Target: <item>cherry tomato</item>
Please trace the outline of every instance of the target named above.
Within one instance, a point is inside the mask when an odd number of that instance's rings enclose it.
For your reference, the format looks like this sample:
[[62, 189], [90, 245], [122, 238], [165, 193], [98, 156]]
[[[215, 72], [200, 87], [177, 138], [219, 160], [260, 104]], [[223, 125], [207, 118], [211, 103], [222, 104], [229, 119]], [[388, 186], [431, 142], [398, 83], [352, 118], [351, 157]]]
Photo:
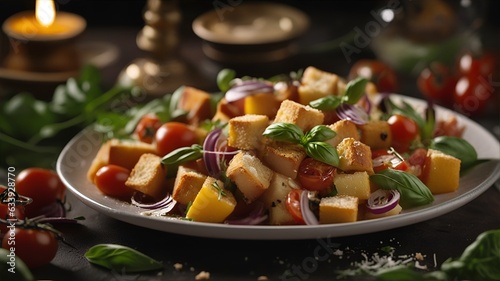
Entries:
[[305, 158], [301, 163], [298, 170], [298, 180], [302, 187], [307, 190], [316, 191], [323, 195], [330, 193], [333, 184], [333, 180], [336, 174], [336, 168], [332, 166], [319, 161], [312, 158]]
[[30, 269], [37, 268], [47, 264], [55, 257], [58, 247], [58, 242], [54, 233], [48, 230], [33, 228], [14, 227], [14, 233], [5, 235], [2, 241], [2, 247], [10, 251], [10, 247], [15, 248], [15, 255], [21, 258]]
[[130, 175], [130, 171], [123, 167], [116, 165], [111, 164], [101, 167], [96, 173], [95, 180], [95, 184], [100, 191], [106, 195], [117, 198], [129, 201], [134, 192], [134, 190], [125, 185], [125, 183]]
[[191, 146], [192, 145], [198, 143], [198, 138], [194, 130], [192, 129], [186, 124], [178, 122], [167, 122], [160, 127], [156, 133], [155, 138], [158, 153], [163, 156], [178, 148]]
[[62, 200], [66, 188], [57, 174], [52, 170], [40, 168], [27, 168], [19, 173], [16, 178], [16, 193], [29, 197], [34, 200], [25, 206], [25, 213], [27, 217], [33, 217], [43, 215], [43, 208], [52, 204], [58, 200]]
[[160, 119], [155, 115], [151, 114], [147, 114], [142, 117], [138, 123], [135, 129], [134, 133], [135, 135], [140, 141], [148, 143], [152, 143], [157, 130], [161, 127], [162, 123]]
[[474, 55], [469, 52], [464, 53], [459, 59], [459, 69], [460, 73], [464, 75], [469, 77], [476, 78], [479, 76], [487, 77], [494, 73], [496, 68], [495, 61], [495, 56], [491, 53], [487, 52], [480, 55]]
[[391, 131], [392, 139], [392, 147], [398, 152], [405, 152], [409, 150], [412, 141], [416, 139], [419, 134], [419, 129], [416, 123], [411, 119], [405, 116], [397, 114], [393, 114], [387, 121], [389, 125]]
[[483, 112], [487, 106], [489, 101], [492, 100], [494, 90], [488, 79], [482, 76], [462, 76], [456, 84], [455, 90], [453, 98], [454, 104], [453, 106], [455, 110], [467, 115], [475, 115]]
[[[9, 203], [4, 203], [0, 202], [0, 218], [5, 220], [14, 219], [21, 220], [25, 218], [25, 213], [24, 206], [18, 205], [17, 204], [14, 208], [13, 206], [8, 204]], [[1, 235], [6, 233], [8, 229], [6, 224], [0, 223], [0, 231]], [[0, 186], [0, 193], [5, 192], [6, 188], [2, 186]]]
[[408, 163], [395, 155], [386, 150], [381, 149], [372, 154], [372, 160], [374, 172], [376, 173], [386, 169], [392, 169], [406, 171], [409, 169]]
[[293, 189], [288, 193], [285, 206], [297, 224], [306, 224], [302, 215], [301, 207], [300, 202], [301, 194], [305, 191], [298, 189]]
[[422, 70], [422, 71], [417, 79], [417, 85], [419, 89], [426, 98], [435, 102], [439, 104], [448, 106], [451, 105], [452, 96], [457, 82], [457, 78], [452, 72], [449, 67], [441, 63], [435, 62], [430, 64], [430, 66]]
[[378, 60], [363, 59], [354, 63], [350, 70], [348, 77], [350, 81], [351, 80], [359, 76], [363, 77], [369, 80], [375, 84], [379, 92], [386, 93], [393, 93], [398, 91], [399, 87], [397, 76], [393, 69], [384, 63]]

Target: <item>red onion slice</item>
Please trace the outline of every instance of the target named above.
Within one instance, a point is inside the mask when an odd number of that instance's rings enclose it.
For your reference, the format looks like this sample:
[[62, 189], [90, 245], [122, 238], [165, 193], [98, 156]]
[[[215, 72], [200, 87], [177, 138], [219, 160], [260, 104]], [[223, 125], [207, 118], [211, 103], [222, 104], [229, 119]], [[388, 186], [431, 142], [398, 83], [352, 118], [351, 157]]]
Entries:
[[309, 192], [304, 190], [301, 194], [300, 203], [300, 207], [303, 219], [307, 226], [308, 225], [317, 225], [320, 223], [315, 215], [311, 210], [309, 206]]
[[220, 170], [218, 166], [216, 155], [208, 152], [212, 152], [216, 151], [216, 147], [217, 141], [222, 133], [222, 129], [218, 128], [211, 131], [207, 136], [204, 141], [203, 146], [203, 160], [206, 168], [208, 172], [211, 176], [215, 176], [219, 174]]
[[246, 97], [259, 93], [273, 93], [274, 89], [273, 85], [267, 82], [254, 80], [250, 80], [248, 81], [243, 81], [237, 84], [232, 87], [226, 92], [225, 97], [226, 101], [230, 103]]
[[131, 197], [131, 204], [140, 208], [147, 209], [157, 209], [165, 207], [171, 205], [171, 204], [176, 202], [169, 193], [161, 200], [156, 202], [150, 203], [142, 203], [140, 198], [138, 197], [142, 196], [142, 194], [137, 192]]
[[389, 211], [396, 207], [399, 202], [400, 197], [400, 193], [396, 190], [389, 190], [379, 189], [371, 194], [368, 200], [367, 205], [368, 210], [374, 214], [381, 214]]
[[366, 111], [362, 110], [362, 109], [355, 105], [351, 105], [344, 103], [339, 106], [336, 109], [337, 116], [341, 119], [349, 120], [350, 121], [356, 124], [361, 125], [365, 124], [369, 121], [369, 116]]

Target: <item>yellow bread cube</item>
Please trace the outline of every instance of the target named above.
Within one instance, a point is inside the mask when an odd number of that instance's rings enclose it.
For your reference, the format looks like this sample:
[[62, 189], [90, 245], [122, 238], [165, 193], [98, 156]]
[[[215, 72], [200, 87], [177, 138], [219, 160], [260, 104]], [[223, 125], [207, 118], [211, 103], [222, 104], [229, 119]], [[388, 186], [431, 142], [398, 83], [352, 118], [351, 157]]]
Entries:
[[269, 118], [264, 115], [241, 115], [233, 118], [229, 120], [228, 127], [228, 145], [239, 149], [248, 150], [259, 149], [262, 145], [264, 138], [262, 134], [269, 125]]
[[309, 106], [305, 105], [289, 100], [286, 100], [281, 103], [273, 123], [279, 123], [279, 122], [295, 124], [304, 132], [306, 132], [313, 128], [314, 126], [322, 124], [324, 120], [324, 114], [320, 111]]
[[309, 65], [304, 72], [301, 80], [301, 84], [298, 89], [300, 103], [306, 105], [312, 101], [326, 96], [333, 95], [337, 95], [338, 90], [339, 76], [335, 74], [323, 71]]
[[360, 140], [360, 135], [356, 126], [354, 123], [348, 120], [343, 119], [336, 122], [335, 123], [328, 126], [331, 129], [336, 133], [336, 136], [330, 139], [325, 141], [327, 143], [335, 147], [345, 138], [352, 138], [355, 140]]
[[340, 223], [353, 222], [357, 221], [358, 215], [358, 198], [356, 197], [345, 195], [336, 195], [338, 196], [326, 197], [322, 198], [319, 205], [319, 222], [322, 224]]
[[212, 114], [210, 94], [202, 90], [192, 87], [186, 86], [182, 88], [182, 93], [177, 104], [177, 108], [187, 111], [187, 120], [189, 124], [197, 125], [202, 121], [212, 118]]
[[371, 192], [371, 188], [368, 174], [365, 170], [361, 172], [356, 172], [351, 174], [347, 174], [341, 173], [337, 174], [334, 179], [334, 184], [339, 195], [347, 195], [356, 197], [360, 200], [367, 200], [370, 196]]
[[427, 173], [426, 177], [423, 181], [433, 194], [438, 194], [456, 191], [458, 189], [460, 176], [460, 169], [461, 161], [454, 157], [443, 153], [437, 150], [429, 149], [427, 153], [427, 157], [424, 169]]
[[288, 211], [286, 205], [286, 200], [289, 192], [295, 188], [299, 187], [298, 183], [292, 179], [288, 177], [278, 173], [274, 173], [268, 189], [263, 193], [261, 197], [265, 207], [269, 212], [269, 224], [276, 225], [281, 225], [294, 224], [295, 222], [292, 216]]
[[303, 159], [307, 156], [304, 150], [300, 145], [288, 143], [280, 142], [275, 142], [273, 141], [266, 145], [263, 150], [261, 158], [264, 163], [270, 168], [275, 171], [293, 179], [297, 178], [298, 169]]
[[207, 177], [207, 176], [194, 170], [181, 165], [178, 169], [174, 184], [172, 195], [173, 199], [182, 204], [187, 205], [194, 200], [196, 196], [201, 189]]
[[155, 154], [146, 153], [141, 156], [132, 170], [125, 184], [127, 186], [138, 191], [157, 199], [161, 199], [165, 196], [167, 189], [166, 170], [161, 163], [161, 158]]
[[273, 119], [275, 116], [279, 107], [279, 102], [276, 98], [273, 93], [261, 93], [247, 96], [244, 101], [244, 108], [245, 114], [265, 115], [271, 119]]
[[246, 202], [250, 203], [257, 199], [268, 188], [274, 172], [266, 166], [256, 157], [245, 151], [241, 151], [233, 157], [226, 171], [226, 175], [230, 180], [234, 182], [243, 195]]
[[339, 157], [339, 164], [338, 168], [345, 171], [366, 171], [370, 175], [374, 173], [373, 168], [372, 160], [371, 158], [372, 156], [370, 147], [361, 142], [356, 140], [352, 138], [345, 138], [337, 146], [337, 150]]
[[392, 140], [392, 136], [389, 124], [385, 121], [379, 120], [373, 120], [375, 121], [370, 121], [362, 125], [358, 125], [360, 132], [361, 137], [360, 141], [365, 144], [369, 146], [373, 149], [385, 149], [390, 147]]
[[386, 212], [378, 214], [375, 214], [366, 209], [363, 217], [365, 219], [373, 219], [386, 217], [396, 215], [401, 213], [402, 209], [402, 208], [398, 203], [394, 208]]
[[224, 188], [223, 182], [211, 177], [207, 177], [203, 184], [201, 189], [194, 200], [187, 213], [186, 218], [201, 222], [221, 223], [232, 213], [236, 206], [236, 200], [231, 192]]

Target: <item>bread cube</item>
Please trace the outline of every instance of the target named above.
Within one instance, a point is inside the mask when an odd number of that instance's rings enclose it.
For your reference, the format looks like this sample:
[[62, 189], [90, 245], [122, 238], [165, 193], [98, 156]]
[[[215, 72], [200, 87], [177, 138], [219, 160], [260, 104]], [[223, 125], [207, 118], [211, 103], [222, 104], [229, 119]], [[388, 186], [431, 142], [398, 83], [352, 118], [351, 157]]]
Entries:
[[295, 188], [298, 188], [299, 185], [292, 179], [284, 175], [278, 173], [274, 173], [268, 189], [263, 193], [261, 197], [265, 207], [269, 212], [269, 224], [276, 225], [282, 225], [295, 224], [295, 221], [291, 214], [288, 211], [286, 205], [286, 200], [289, 192]]
[[373, 168], [372, 160], [371, 158], [372, 156], [370, 147], [361, 142], [356, 140], [352, 138], [345, 138], [337, 146], [337, 150], [339, 157], [339, 164], [338, 168], [344, 171], [366, 171], [370, 175], [374, 173]]
[[189, 124], [196, 125], [205, 120], [211, 118], [213, 114], [212, 112], [210, 94], [202, 90], [192, 87], [186, 86], [182, 88], [182, 93], [177, 104], [177, 108], [187, 111], [187, 120]]
[[274, 118], [278, 110], [280, 103], [276, 98], [273, 93], [259, 93], [253, 95], [247, 96], [244, 100], [244, 108], [245, 114], [249, 114], [264, 115], [271, 119]]
[[320, 70], [314, 67], [308, 66], [304, 72], [302, 77], [301, 84], [298, 89], [300, 103], [306, 105], [312, 101], [329, 95], [337, 95], [337, 91], [339, 80], [339, 76], [335, 74]]
[[282, 142], [273, 141], [266, 145], [263, 150], [261, 158], [264, 163], [270, 168], [276, 172], [284, 175], [293, 179], [297, 178], [298, 169], [303, 159], [307, 156], [304, 150], [300, 145]]
[[264, 138], [262, 134], [269, 125], [269, 118], [264, 115], [244, 115], [230, 119], [228, 125], [228, 145], [239, 149], [248, 150], [259, 149], [262, 145], [263, 140]]
[[224, 188], [223, 182], [211, 177], [207, 177], [203, 184], [201, 189], [191, 205], [186, 215], [186, 218], [201, 222], [221, 223], [232, 213], [236, 206], [236, 200], [233, 195], [232, 192]]
[[338, 196], [326, 197], [322, 198], [319, 205], [319, 220], [320, 224], [344, 223], [357, 221], [358, 215], [358, 198], [353, 196], [343, 195], [336, 195]]
[[433, 194], [438, 194], [456, 191], [458, 189], [460, 176], [460, 169], [461, 161], [454, 157], [443, 153], [437, 150], [429, 149], [427, 153], [427, 157], [424, 169], [427, 173], [426, 177], [423, 181]]
[[282, 102], [274, 120], [275, 124], [281, 122], [294, 124], [301, 128], [303, 132], [306, 132], [313, 128], [314, 126], [322, 124], [324, 120], [324, 114], [320, 111], [309, 106], [288, 100]]
[[226, 176], [235, 183], [237, 187], [241, 192], [244, 197], [244, 199], [247, 203], [251, 203], [264, 193], [264, 191], [268, 189], [270, 182], [274, 172], [262, 163], [258, 158], [246, 151], [241, 151], [233, 157], [226, 171]]
[[178, 167], [177, 174], [175, 180], [172, 194], [172, 198], [181, 204], [186, 205], [193, 201], [200, 190], [207, 177], [207, 176], [194, 170], [182, 165]]
[[392, 142], [392, 136], [389, 124], [385, 121], [379, 120], [373, 120], [375, 121], [370, 121], [362, 125], [358, 125], [360, 132], [361, 137], [360, 141], [365, 144], [369, 146], [373, 149], [386, 149], [390, 147]]
[[352, 138], [356, 140], [360, 140], [360, 135], [356, 126], [354, 123], [348, 120], [343, 119], [336, 122], [334, 124], [328, 125], [329, 128], [336, 132], [336, 136], [324, 142], [328, 143], [334, 147], [335, 147], [345, 138]]
[[225, 98], [222, 98], [217, 104], [216, 112], [212, 118], [213, 122], [214, 121], [228, 122], [230, 119], [244, 114], [243, 110], [238, 106], [237, 106], [235, 101], [235, 103], [228, 103]]
[[155, 154], [146, 153], [141, 156], [131, 172], [125, 184], [126, 186], [150, 196], [156, 199], [160, 199], [164, 197], [167, 191], [166, 170], [161, 163], [161, 158]]
[[351, 174], [338, 173], [334, 179], [334, 184], [339, 195], [347, 195], [357, 197], [360, 201], [367, 200], [370, 196], [371, 192], [371, 188], [368, 174], [365, 170], [361, 172], [355, 172]]

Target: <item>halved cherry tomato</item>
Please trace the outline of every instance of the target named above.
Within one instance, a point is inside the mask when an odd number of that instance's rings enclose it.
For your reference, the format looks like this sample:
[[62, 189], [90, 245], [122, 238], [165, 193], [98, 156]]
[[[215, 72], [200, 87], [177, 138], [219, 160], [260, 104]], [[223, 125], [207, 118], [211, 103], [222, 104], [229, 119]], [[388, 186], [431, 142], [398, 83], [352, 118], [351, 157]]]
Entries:
[[312, 191], [317, 191], [321, 194], [325, 195], [331, 192], [333, 184], [333, 180], [336, 174], [336, 168], [330, 165], [324, 163], [320, 161], [308, 157], [303, 160], [300, 165], [298, 171], [298, 175], [297, 177], [299, 182], [303, 188]]
[[304, 218], [303, 218], [302, 214], [300, 201], [301, 195], [304, 191], [299, 189], [293, 189], [288, 193], [286, 201], [286, 207], [288, 211], [291, 215], [297, 224], [305, 224]]
[[21, 258], [30, 269], [37, 268], [47, 264], [55, 257], [58, 249], [58, 242], [54, 233], [48, 230], [33, 228], [29, 228], [15, 227], [13, 235], [5, 235], [2, 241], [2, 247], [10, 251], [11, 247], [15, 249], [15, 255]]
[[452, 72], [450, 68], [444, 64], [437, 62], [435, 62], [430, 64], [428, 68], [424, 68], [417, 79], [417, 85], [419, 89], [426, 98], [435, 102], [442, 105], [449, 106], [451, 105], [452, 96], [458, 79]]
[[161, 127], [162, 123], [158, 116], [151, 114], [146, 114], [141, 118], [136, 127], [134, 133], [135, 135], [140, 141], [148, 143], [152, 143], [157, 130]]
[[66, 188], [57, 174], [52, 170], [41, 168], [27, 168], [19, 173], [16, 178], [16, 193], [29, 197], [34, 200], [25, 206], [25, 215], [28, 217], [35, 217], [43, 214], [43, 208], [55, 203], [58, 200], [62, 200]]
[[408, 163], [404, 160], [401, 159], [397, 156], [387, 150], [382, 149], [372, 153], [372, 160], [374, 172], [376, 173], [386, 169], [392, 169], [406, 171], [409, 169]]
[[466, 115], [475, 115], [483, 112], [487, 106], [489, 101], [493, 98], [494, 89], [488, 79], [482, 76], [468, 76], [468, 75], [460, 78], [456, 85], [456, 86], [453, 98], [454, 104], [454, 109]]
[[158, 153], [162, 156], [167, 154], [178, 148], [191, 146], [192, 145], [198, 143], [198, 138], [194, 130], [186, 124], [178, 122], [167, 122], [160, 127], [157, 131], [155, 137], [156, 145]]
[[394, 70], [386, 64], [378, 60], [367, 59], [363, 59], [354, 63], [350, 70], [348, 77], [350, 81], [351, 80], [359, 76], [363, 77], [374, 83], [378, 91], [384, 93], [393, 93], [398, 91], [399, 87], [397, 76]]
[[134, 192], [134, 190], [125, 185], [125, 183], [130, 174], [129, 170], [123, 167], [116, 165], [111, 164], [101, 167], [96, 173], [95, 180], [95, 184], [100, 191], [106, 195], [117, 198], [129, 201]]
[[392, 147], [398, 152], [405, 152], [409, 150], [412, 141], [416, 139], [419, 134], [419, 128], [417, 124], [411, 119], [405, 116], [397, 114], [393, 114], [387, 121], [389, 125], [391, 131], [392, 137]]

